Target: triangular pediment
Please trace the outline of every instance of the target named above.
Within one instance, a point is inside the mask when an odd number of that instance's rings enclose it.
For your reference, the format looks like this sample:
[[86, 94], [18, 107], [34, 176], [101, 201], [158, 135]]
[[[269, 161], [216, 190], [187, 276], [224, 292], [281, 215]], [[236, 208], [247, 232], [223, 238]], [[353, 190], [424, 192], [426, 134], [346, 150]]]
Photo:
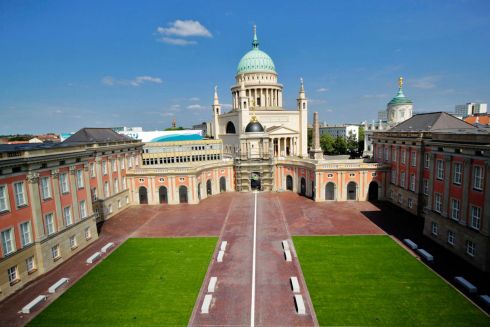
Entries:
[[298, 134], [299, 132], [284, 126], [273, 126], [266, 129], [269, 135], [275, 135], [294, 134]]

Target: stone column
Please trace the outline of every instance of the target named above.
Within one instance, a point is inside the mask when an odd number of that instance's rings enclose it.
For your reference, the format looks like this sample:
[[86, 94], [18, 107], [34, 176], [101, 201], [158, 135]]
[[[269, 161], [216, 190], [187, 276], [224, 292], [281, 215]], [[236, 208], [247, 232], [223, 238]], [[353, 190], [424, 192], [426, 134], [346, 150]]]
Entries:
[[466, 225], [468, 223], [469, 213], [468, 197], [469, 195], [471, 184], [471, 159], [465, 158], [463, 161], [463, 166], [462, 195], [462, 201], [460, 211], [460, 219], [459, 223], [462, 225]]
[[96, 192], [97, 190], [97, 199], [103, 199], [104, 197], [103, 183], [102, 176], [103, 176], [102, 169], [102, 161], [100, 157], [96, 157], [94, 162], [96, 171], [97, 187]]
[[486, 236], [488, 237], [490, 233], [490, 209], [488, 208], [490, 201], [490, 162], [488, 161], [487, 161], [484, 166], [485, 171], [484, 172], [484, 178], [483, 180], [485, 189], [484, 190], [484, 203], [487, 204], [487, 208], [482, 208], [483, 214], [482, 212], [483, 216], [481, 219], [481, 233]]
[[60, 197], [59, 175], [59, 173], [58, 169], [53, 169], [51, 172], [53, 180], [53, 199], [55, 200], [56, 214], [55, 212], [56, 227], [56, 231], [58, 231], [62, 229], [63, 225], [63, 221], [61, 204]]
[[282, 107], [282, 93], [280, 90], [278, 93], [278, 106], [281, 107]]
[[69, 169], [69, 178], [71, 191], [72, 203], [72, 215], [73, 213], [72, 219], [73, 223], [74, 223], [80, 220], [79, 209], [78, 197], [77, 193], [78, 187], [76, 181], [76, 171], [77, 171], [73, 165]]
[[445, 167], [444, 172], [444, 184], [445, 182], [444, 189], [443, 201], [442, 216], [444, 217], [448, 217], [448, 208], [450, 204], [449, 201], [450, 190], [451, 180], [451, 156], [447, 154], [444, 158]]
[[428, 189], [429, 187], [428, 193], [427, 210], [432, 210], [433, 205], [432, 201], [434, 196], [433, 195], [433, 182], [435, 178], [434, 168], [435, 164], [434, 162], [435, 160], [435, 156], [433, 152], [432, 151], [429, 155], [429, 172]]
[[26, 177], [27, 181], [27, 189], [29, 196], [32, 218], [32, 228], [33, 232], [32, 239], [33, 242], [41, 240], [45, 238], [43, 223], [43, 219], [41, 207], [41, 201], [39, 191], [39, 174], [35, 172], [29, 172]]
[[91, 197], [90, 176], [89, 165], [87, 162], [84, 166], [83, 171], [84, 183], [86, 194], [86, 209], [87, 217], [91, 216], [93, 213], [92, 199]]

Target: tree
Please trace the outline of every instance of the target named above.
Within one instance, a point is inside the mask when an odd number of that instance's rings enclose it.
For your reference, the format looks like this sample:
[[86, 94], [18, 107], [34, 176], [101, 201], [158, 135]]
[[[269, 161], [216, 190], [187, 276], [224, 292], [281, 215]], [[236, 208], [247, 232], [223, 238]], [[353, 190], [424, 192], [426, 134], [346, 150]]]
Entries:
[[365, 136], [364, 127], [360, 125], [359, 130], [358, 147], [358, 151], [361, 156], [364, 150], [364, 144]]
[[347, 150], [350, 152], [357, 151], [358, 145], [358, 143], [353, 135], [350, 135], [347, 139]]
[[171, 131], [180, 130], [184, 130], [184, 128], [180, 126], [181, 127], [170, 127], [165, 129], [165, 131]]
[[335, 140], [330, 134], [326, 133], [322, 135], [320, 139], [320, 144], [324, 154], [326, 154], [330, 155], [334, 153], [334, 144]]
[[336, 138], [333, 145], [334, 150], [334, 154], [340, 155], [341, 154], [346, 154], [347, 150], [347, 144], [344, 138], [339, 136], [339, 137]]
[[307, 131], [307, 147], [310, 148], [312, 147], [312, 140], [313, 134], [313, 130], [312, 128], [308, 128]]

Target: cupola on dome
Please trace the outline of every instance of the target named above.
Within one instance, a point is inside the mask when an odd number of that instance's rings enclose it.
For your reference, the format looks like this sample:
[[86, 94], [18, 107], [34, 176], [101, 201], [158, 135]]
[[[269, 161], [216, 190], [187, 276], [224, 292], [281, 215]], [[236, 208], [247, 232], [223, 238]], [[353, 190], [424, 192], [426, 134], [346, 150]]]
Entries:
[[259, 44], [256, 33], [256, 29], [254, 25], [254, 35], [252, 45], [252, 49], [243, 56], [240, 61], [237, 68], [237, 75], [246, 73], [255, 72], [265, 72], [276, 73], [275, 66], [271, 58], [268, 54], [263, 51], [259, 49]]
[[397, 95], [387, 104], [390, 106], [402, 105], [407, 104], [411, 104], [413, 103], [412, 100], [411, 100], [405, 96], [402, 89], [403, 85], [403, 79], [401, 76], [399, 79], [399, 89]]

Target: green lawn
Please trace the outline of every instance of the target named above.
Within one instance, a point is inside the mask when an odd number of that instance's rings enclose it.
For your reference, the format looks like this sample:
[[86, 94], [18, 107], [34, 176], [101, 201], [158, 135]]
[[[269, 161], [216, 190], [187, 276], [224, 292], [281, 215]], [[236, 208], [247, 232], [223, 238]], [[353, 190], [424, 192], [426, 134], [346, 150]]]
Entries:
[[490, 319], [471, 303], [387, 236], [352, 236], [336, 237], [294, 237], [293, 240], [320, 325], [324, 326], [339, 325], [348, 326], [357, 325], [414, 326], [490, 326]]
[[142, 325], [146, 326], [177, 325], [187, 325], [218, 238], [149, 238], [147, 239], [129, 239], [107, 258], [85, 276], [41, 313], [31, 322], [29, 326], [127, 326]]

